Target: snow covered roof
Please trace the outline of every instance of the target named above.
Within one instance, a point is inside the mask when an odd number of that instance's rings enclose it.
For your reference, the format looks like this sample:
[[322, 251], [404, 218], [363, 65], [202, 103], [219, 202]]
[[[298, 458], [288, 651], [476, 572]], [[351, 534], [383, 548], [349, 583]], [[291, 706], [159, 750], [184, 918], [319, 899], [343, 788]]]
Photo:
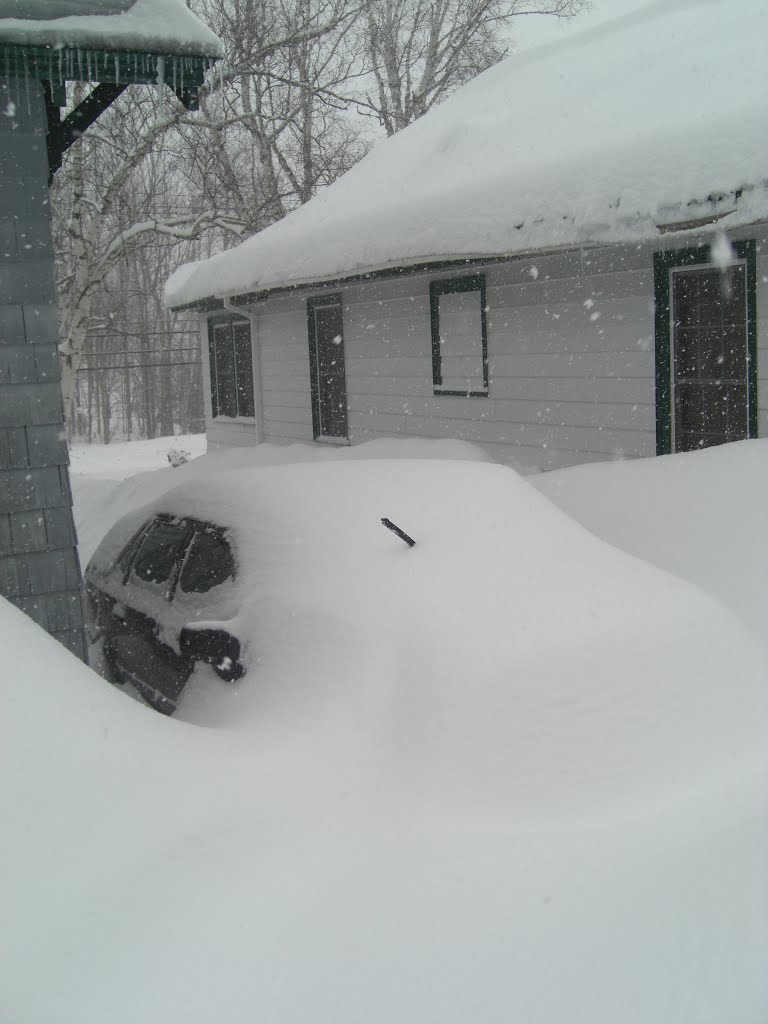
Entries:
[[183, 0], [0, 0], [0, 44], [20, 46], [90, 49], [185, 56], [217, 57], [223, 54], [222, 44], [215, 34], [190, 11]]
[[503, 62], [484, 73], [415, 124], [377, 146], [364, 160], [305, 206], [234, 249], [177, 270], [167, 282], [166, 299], [173, 306], [445, 259], [497, 256], [590, 243], [653, 238], [663, 226], [724, 214], [720, 227], [748, 223], [768, 217], [768, 78], [763, 50], [768, 34], [768, 7], [763, 0], [662, 0], [627, 16]]

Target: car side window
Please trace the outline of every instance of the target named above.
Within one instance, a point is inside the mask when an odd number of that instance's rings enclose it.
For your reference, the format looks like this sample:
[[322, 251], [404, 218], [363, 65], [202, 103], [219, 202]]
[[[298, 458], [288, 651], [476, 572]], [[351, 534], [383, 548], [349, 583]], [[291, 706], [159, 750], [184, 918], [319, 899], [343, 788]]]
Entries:
[[179, 578], [179, 589], [185, 593], [205, 593], [235, 576], [235, 563], [231, 548], [220, 531], [208, 528], [199, 530], [195, 535]]
[[190, 526], [185, 522], [176, 520], [156, 519], [145, 536], [131, 569], [131, 575], [146, 583], [160, 584], [168, 581], [187, 540]]

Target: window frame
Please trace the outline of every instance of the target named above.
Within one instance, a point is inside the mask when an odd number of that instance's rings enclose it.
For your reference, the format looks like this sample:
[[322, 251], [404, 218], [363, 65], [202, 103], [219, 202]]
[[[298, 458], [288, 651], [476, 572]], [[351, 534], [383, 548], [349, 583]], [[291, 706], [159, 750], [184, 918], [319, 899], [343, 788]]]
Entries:
[[[250, 316], [228, 314], [211, 317], [207, 319], [209, 393], [211, 413], [211, 419], [221, 423], [254, 423], [256, 419], [256, 384], [254, 372], [253, 331]], [[232, 416], [221, 413], [218, 389], [218, 377], [215, 350], [215, 331], [222, 327], [229, 327], [232, 352], [235, 399], [238, 410], [236, 415]], [[253, 414], [247, 415], [239, 413], [239, 399], [237, 365], [237, 357], [233, 327], [247, 326], [249, 334], [250, 370], [251, 392], [253, 403]]]
[[[489, 398], [488, 339], [486, 305], [487, 307], [485, 274], [474, 274], [461, 277], [430, 281], [430, 309], [432, 356], [433, 395], [475, 398]], [[480, 292], [480, 305], [481, 355], [483, 375], [483, 390], [450, 389], [443, 386], [442, 375], [439, 312], [439, 300], [442, 295], [474, 291]]]
[[[695, 247], [654, 252], [655, 357], [656, 455], [672, 454], [674, 434], [673, 372], [672, 273], [682, 269], [718, 269], [711, 257], [711, 244], [705, 244]], [[757, 325], [756, 318], [756, 244], [754, 240], [731, 242], [736, 255], [735, 264], [744, 264], [746, 274], [747, 410], [747, 438], [758, 437]]]

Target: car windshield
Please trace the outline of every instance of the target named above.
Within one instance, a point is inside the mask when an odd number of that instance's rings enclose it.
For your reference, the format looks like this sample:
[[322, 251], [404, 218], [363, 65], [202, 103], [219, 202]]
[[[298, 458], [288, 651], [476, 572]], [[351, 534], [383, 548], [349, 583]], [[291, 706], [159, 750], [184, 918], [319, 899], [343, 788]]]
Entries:
[[177, 521], [159, 519], [155, 521], [148, 531], [133, 562], [131, 574], [143, 582], [157, 584], [166, 583], [170, 578], [188, 536], [189, 529], [186, 523]]
[[230, 546], [219, 531], [204, 527], [196, 532], [181, 571], [179, 581], [179, 591], [186, 593], [205, 593], [233, 577], [235, 566]]

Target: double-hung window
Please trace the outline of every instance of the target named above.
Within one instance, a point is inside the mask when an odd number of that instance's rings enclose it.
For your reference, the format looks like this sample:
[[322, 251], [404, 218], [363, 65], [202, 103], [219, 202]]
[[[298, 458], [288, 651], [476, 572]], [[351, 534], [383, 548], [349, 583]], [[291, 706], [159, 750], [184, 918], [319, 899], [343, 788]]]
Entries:
[[243, 318], [212, 321], [209, 325], [209, 353], [212, 417], [251, 418], [255, 417], [253, 369], [250, 322]]
[[487, 397], [489, 388], [487, 338], [485, 278], [483, 274], [430, 282], [433, 382], [434, 394], [473, 397]]

